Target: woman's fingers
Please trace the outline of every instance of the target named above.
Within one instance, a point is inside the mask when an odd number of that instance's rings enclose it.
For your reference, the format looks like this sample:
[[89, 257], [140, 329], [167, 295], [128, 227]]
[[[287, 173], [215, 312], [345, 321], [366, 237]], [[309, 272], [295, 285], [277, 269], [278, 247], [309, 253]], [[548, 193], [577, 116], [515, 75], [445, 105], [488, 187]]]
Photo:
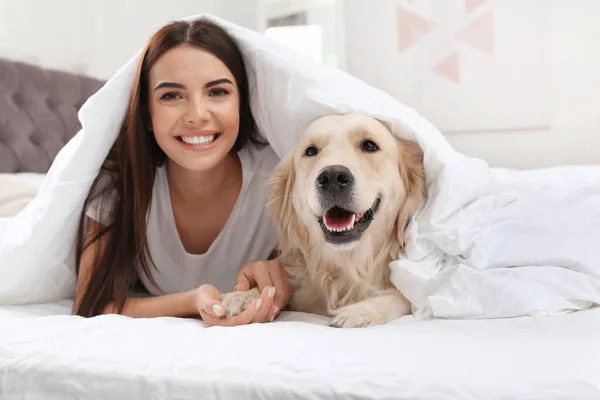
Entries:
[[252, 301], [248, 308], [240, 314], [231, 318], [223, 320], [226, 326], [233, 326], [244, 325], [253, 323], [257, 322], [256, 319], [263, 301], [261, 297]]
[[274, 302], [276, 306], [282, 309], [286, 306], [292, 294], [292, 288], [289, 282], [287, 275], [281, 265], [280, 260], [264, 260], [262, 261], [253, 261], [246, 263], [238, 275], [236, 282], [235, 291], [241, 291], [248, 290], [252, 287], [257, 286], [262, 291], [268, 287], [275, 287], [275, 295]]
[[273, 302], [273, 296], [276, 292], [272, 286], [271, 287], [267, 286], [262, 292], [260, 297], [255, 305], [255, 307], [258, 309], [252, 322], [259, 323], [269, 322], [271, 315], [274, 303]]
[[220, 317], [224, 311], [222, 303], [220, 302], [221, 294], [219, 290], [215, 287], [211, 285], [206, 284], [201, 286], [197, 289], [196, 298], [196, 307], [199, 312], [203, 312], [210, 315], [214, 317]]
[[250, 276], [246, 275], [244, 267], [238, 274], [238, 275], [236, 279], [236, 284], [234, 288], [234, 291], [245, 291], [250, 290], [250, 289], [255, 282], [252, 280]]
[[238, 277], [237, 283], [245, 288], [249, 281], [255, 281], [260, 290], [262, 289], [260, 298], [254, 300], [244, 312], [232, 318], [222, 318], [225, 311], [221, 300], [221, 293], [216, 287], [206, 284], [199, 287], [196, 294], [196, 307], [207, 326], [234, 326], [252, 323], [262, 323], [272, 321], [276, 316], [280, 309], [284, 307], [289, 298], [289, 285], [279, 265], [270, 265], [257, 263], [256, 268], [249, 270], [247, 275], [242, 278]]
[[259, 289], [262, 293], [267, 287], [273, 287], [274, 285], [270, 273], [268, 266], [268, 261], [262, 261], [255, 264], [255, 266], [252, 270], [253, 277]]
[[252, 261], [245, 264], [236, 278], [236, 285], [233, 291], [248, 290], [257, 285], [261, 291], [267, 286], [272, 286], [273, 284], [268, 269], [268, 261]]
[[274, 318], [277, 307], [270, 296], [273, 292], [273, 287], [266, 287], [262, 292], [260, 297], [252, 301], [248, 308], [239, 315], [229, 318], [219, 318], [207, 314], [204, 320], [207, 326], [235, 326], [256, 323], [262, 323], [272, 321]]
[[238, 325], [254, 323], [262, 323], [270, 321], [270, 315], [273, 305], [273, 299], [269, 296], [272, 292], [272, 287], [266, 287], [262, 292], [259, 298], [252, 301], [252, 302], [247, 309], [237, 316], [230, 318], [229, 322], [233, 325]]
[[272, 322], [276, 317], [278, 313], [279, 309], [279, 307], [278, 307], [273, 303], [267, 315], [267, 322]]
[[223, 321], [226, 321], [218, 317], [216, 317], [207, 313], [201, 310], [200, 314], [202, 319], [206, 326], [216, 326], [223, 325]]
[[216, 317], [212, 315], [202, 312], [201, 313], [204, 323], [208, 326], [235, 326], [248, 324], [252, 322], [252, 319], [255, 314], [254, 312], [249, 312], [252, 307], [255, 307], [255, 299], [248, 309], [243, 313], [231, 318], [226, 318]]

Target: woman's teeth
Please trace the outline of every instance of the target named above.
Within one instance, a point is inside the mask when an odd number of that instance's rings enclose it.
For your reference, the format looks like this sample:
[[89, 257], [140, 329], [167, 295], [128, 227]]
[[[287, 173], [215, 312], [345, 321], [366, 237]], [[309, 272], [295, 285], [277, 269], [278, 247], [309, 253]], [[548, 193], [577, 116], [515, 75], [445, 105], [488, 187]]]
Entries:
[[197, 145], [201, 145], [208, 144], [214, 141], [216, 137], [216, 135], [212, 134], [214, 135], [202, 136], [182, 136], [181, 139], [184, 142], [188, 144]]

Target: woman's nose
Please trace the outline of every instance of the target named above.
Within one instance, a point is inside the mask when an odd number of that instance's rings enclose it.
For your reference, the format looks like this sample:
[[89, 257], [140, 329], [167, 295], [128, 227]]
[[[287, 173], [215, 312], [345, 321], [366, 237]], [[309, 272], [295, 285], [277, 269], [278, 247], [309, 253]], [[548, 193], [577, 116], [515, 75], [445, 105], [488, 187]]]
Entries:
[[203, 99], [193, 99], [188, 103], [188, 107], [186, 111], [186, 121], [190, 123], [195, 123], [204, 121], [208, 119], [210, 114], [209, 107]]

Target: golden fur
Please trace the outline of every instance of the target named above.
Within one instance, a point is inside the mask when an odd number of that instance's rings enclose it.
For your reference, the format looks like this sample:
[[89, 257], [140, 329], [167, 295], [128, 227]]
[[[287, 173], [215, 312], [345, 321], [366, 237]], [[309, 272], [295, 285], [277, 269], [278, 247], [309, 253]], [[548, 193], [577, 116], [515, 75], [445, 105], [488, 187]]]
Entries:
[[[410, 305], [390, 281], [389, 263], [400, 257], [404, 243], [404, 233], [409, 220], [425, 196], [425, 183], [421, 152], [417, 145], [395, 138], [383, 124], [368, 116], [356, 113], [340, 116], [325, 116], [313, 122], [290, 154], [277, 166], [270, 183], [269, 208], [278, 229], [280, 260], [288, 275], [293, 290], [288, 309], [319, 314], [333, 317], [331, 325], [338, 327], [358, 327], [386, 323], [410, 312]], [[321, 209], [320, 194], [315, 183], [319, 172], [331, 165], [342, 165], [350, 171], [353, 177], [352, 203], [361, 211], [367, 210], [380, 198], [380, 202], [373, 219], [357, 240], [347, 243], [333, 244], [325, 240], [325, 228], [320, 225], [319, 219], [325, 211]], [[258, 289], [249, 292], [226, 294], [223, 300], [228, 315], [238, 314], [254, 298], [259, 296]], [[377, 151], [365, 151], [365, 140], [377, 145]], [[306, 156], [308, 146], [319, 152], [315, 155]]]

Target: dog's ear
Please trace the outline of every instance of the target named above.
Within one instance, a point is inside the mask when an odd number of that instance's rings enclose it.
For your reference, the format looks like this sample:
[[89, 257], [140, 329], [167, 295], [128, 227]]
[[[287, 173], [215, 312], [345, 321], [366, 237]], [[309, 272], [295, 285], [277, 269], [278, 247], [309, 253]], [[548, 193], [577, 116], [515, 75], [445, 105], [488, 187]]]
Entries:
[[400, 209], [397, 221], [397, 238], [401, 246], [404, 247], [405, 241], [405, 232], [411, 217], [426, 196], [426, 184], [423, 161], [423, 153], [420, 147], [416, 143], [404, 141], [398, 139], [400, 155], [399, 160], [399, 169], [406, 193], [404, 201]]
[[[269, 184], [268, 208], [279, 232], [280, 241], [285, 241], [290, 239], [294, 232], [294, 223], [293, 194], [293, 190], [295, 179], [295, 174], [293, 162], [293, 153], [290, 153], [276, 166], [270, 179]], [[279, 244], [285, 247], [285, 242]]]

